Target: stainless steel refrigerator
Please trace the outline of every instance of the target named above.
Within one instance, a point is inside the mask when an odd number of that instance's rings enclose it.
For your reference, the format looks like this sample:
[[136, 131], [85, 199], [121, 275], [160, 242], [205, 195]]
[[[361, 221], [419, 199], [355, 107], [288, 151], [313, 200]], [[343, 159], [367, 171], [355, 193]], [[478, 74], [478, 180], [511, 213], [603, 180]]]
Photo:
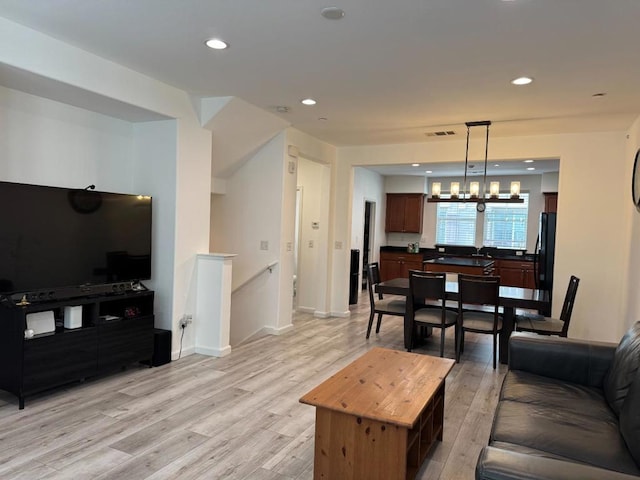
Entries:
[[542, 212], [540, 216], [539, 232], [536, 244], [536, 262], [534, 263], [535, 271], [536, 288], [549, 291], [550, 300], [552, 300], [553, 282], [553, 276], [555, 252], [556, 222], [556, 213], [546, 213]]

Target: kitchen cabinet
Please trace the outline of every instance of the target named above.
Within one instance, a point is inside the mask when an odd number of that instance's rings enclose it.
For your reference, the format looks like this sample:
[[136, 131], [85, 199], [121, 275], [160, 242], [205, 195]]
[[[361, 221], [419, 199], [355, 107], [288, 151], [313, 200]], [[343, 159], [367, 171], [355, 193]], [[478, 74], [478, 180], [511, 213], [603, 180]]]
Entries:
[[526, 288], [535, 288], [534, 267], [534, 263], [530, 261], [506, 260], [496, 260], [496, 274], [500, 276], [501, 281], [501, 285], [508, 286], [512, 286]]
[[409, 274], [409, 270], [422, 270], [423, 255], [419, 253], [384, 252], [380, 252], [380, 272], [381, 282], [395, 278], [408, 278]]
[[545, 205], [544, 212], [549, 213], [557, 213], [558, 193], [544, 193]]
[[416, 233], [422, 233], [422, 226], [424, 199], [424, 194], [387, 194], [385, 232]]

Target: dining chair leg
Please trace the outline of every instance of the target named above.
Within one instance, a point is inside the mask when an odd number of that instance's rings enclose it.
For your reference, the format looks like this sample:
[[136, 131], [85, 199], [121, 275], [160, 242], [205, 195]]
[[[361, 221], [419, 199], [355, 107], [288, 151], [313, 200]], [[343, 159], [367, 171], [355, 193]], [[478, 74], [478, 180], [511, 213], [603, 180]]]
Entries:
[[378, 334], [380, 330], [381, 323], [382, 317], [383, 314], [379, 312], [378, 317], [376, 329], [376, 334]]
[[458, 359], [459, 355], [459, 338], [460, 334], [458, 325], [455, 325], [454, 328], [455, 335], [454, 338], [454, 342], [455, 358]]
[[445, 332], [445, 328], [441, 328], [441, 333], [440, 352], [440, 357], [442, 358], [444, 355]]
[[413, 348], [414, 336], [415, 328], [415, 324], [412, 323], [412, 325], [409, 332], [409, 341], [407, 351], [410, 352], [411, 352]]
[[497, 349], [497, 334], [494, 333], [493, 336], [493, 368], [495, 371], [496, 367], [496, 363]]
[[366, 339], [368, 339], [370, 337], [370, 333], [371, 331], [375, 313], [372, 309], [370, 314], [367, 331], [366, 335]]
[[459, 363], [460, 359], [462, 343], [463, 343], [462, 339], [464, 332], [465, 331], [461, 328], [460, 334], [458, 336], [458, 341], [456, 357], [456, 363]]

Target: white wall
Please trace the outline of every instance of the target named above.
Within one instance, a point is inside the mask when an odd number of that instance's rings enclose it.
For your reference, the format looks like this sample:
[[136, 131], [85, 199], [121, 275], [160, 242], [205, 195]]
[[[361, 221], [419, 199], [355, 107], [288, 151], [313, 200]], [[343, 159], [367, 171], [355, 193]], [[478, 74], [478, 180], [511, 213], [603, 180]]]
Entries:
[[369, 253], [369, 263], [379, 261], [379, 251], [381, 245], [386, 245], [385, 224], [386, 201], [385, 188], [385, 177], [373, 171], [363, 168], [355, 167], [354, 172], [354, 179], [352, 209], [351, 244], [350, 249], [360, 249], [359, 274], [359, 286], [362, 282], [363, 260], [364, 246], [363, 242], [365, 201], [375, 202], [374, 222], [370, 227], [370, 236], [374, 237], [373, 249]]
[[[533, 158], [560, 158], [557, 240], [554, 295], [556, 299], [564, 297], [569, 276], [574, 274], [582, 278], [569, 334], [574, 337], [616, 341], [626, 322], [626, 281], [628, 274], [631, 224], [629, 194], [629, 161], [624, 132], [593, 133], [518, 137], [500, 137], [492, 139], [489, 157], [494, 161]], [[464, 151], [464, 141], [438, 141], [419, 144], [388, 145], [339, 148], [333, 186], [335, 204], [350, 203], [352, 196], [352, 166], [377, 165], [414, 162], [425, 163], [425, 158], [437, 162], [457, 162]], [[334, 308], [338, 310], [348, 305], [348, 257], [335, 256], [332, 293]], [[337, 208], [334, 213], [336, 238], [349, 237], [351, 233], [351, 213]], [[619, 189], [609, 188], [606, 199], [593, 199], [585, 192], [599, 192], [602, 185], [623, 186]], [[483, 142], [472, 142], [470, 146], [470, 159], [483, 158]], [[559, 315], [562, 302], [555, 302], [553, 314]]]
[[388, 176], [384, 176], [384, 185], [386, 193], [427, 193], [427, 184], [425, 176], [401, 175], [390, 175]]
[[[173, 288], [174, 283], [175, 229], [176, 210], [175, 205], [176, 191], [175, 180], [176, 170], [175, 161], [177, 137], [176, 132], [176, 120], [134, 123], [134, 172], [136, 183], [141, 191], [152, 196], [152, 226], [153, 230], [152, 259], [152, 280], [146, 285], [155, 291], [154, 308], [156, 328], [172, 330]], [[189, 346], [192, 342], [192, 328], [185, 335], [185, 344]], [[174, 336], [172, 350], [179, 349], [178, 337]]]
[[626, 181], [622, 185], [622, 190], [627, 194], [625, 199], [627, 203], [627, 208], [622, 211], [621, 214], [627, 214], [630, 218], [630, 228], [629, 234], [631, 247], [629, 251], [627, 262], [629, 266], [626, 282], [626, 293], [628, 301], [628, 306], [624, 325], [621, 325], [618, 333], [620, 335], [635, 322], [640, 321], [640, 296], [638, 293], [638, 287], [640, 283], [640, 212], [632, 205], [631, 196], [631, 185], [634, 159], [637, 151], [640, 149], [640, 116], [630, 129], [628, 133], [625, 156], [626, 166]]
[[[281, 242], [284, 153], [283, 133], [269, 142], [227, 180], [226, 195], [211, 195], [211, 252], [238, 253], [233, 262], [233, 288], [235, 289], [272, 262], [281, 260]], [[272, 273], [266, 272], [232, 294], [230, 343], [234, 346], [268, 326], [274, 328], [279, 324], [279, 282], [281, 266], [280, 262]], [[268, 250], [261, 250], [261, 241], [268, 241]]]
[[90, 184], [95, 184], [97, 190], [131, 193], [133, 188], [133, 129], [130, 123], [0, 86], [0, 153], [0, 179], [7, 181], [76, 188], [83, 188]]

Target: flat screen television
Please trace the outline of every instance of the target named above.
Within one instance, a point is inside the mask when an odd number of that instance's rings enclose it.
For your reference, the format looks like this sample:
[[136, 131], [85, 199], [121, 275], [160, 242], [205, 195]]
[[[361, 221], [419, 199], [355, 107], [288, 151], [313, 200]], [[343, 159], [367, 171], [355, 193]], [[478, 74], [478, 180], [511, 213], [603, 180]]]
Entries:
[[152, 204], [151, 197], [135, 195], [4, 182], [0, 182], [0, 275], [0, 291], [1, 295], [67, 287], [88, 286], [149, 279], [151, 275], [151, 236]]

